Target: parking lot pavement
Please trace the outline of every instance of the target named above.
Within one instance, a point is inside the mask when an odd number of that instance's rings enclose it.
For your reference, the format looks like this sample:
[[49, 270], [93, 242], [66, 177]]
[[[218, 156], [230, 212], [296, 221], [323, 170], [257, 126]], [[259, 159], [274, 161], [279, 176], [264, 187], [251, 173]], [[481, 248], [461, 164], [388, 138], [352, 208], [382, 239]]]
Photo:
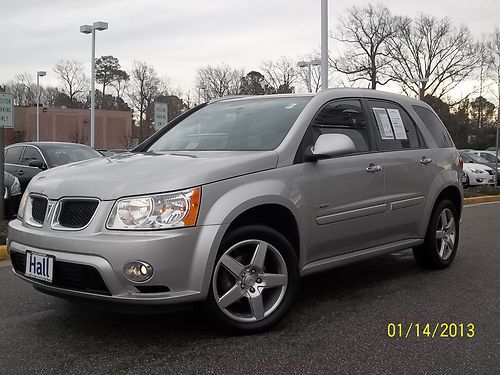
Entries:
[[[390, 255], [305, 278], [297, 303], [285, 320], [274, 331], [254, 336], [229, 336], [214, 327], [194, 308], [189, 311], [158, 315], [120, 315], [80, 306], [35, 292], [32, 288], [14, 277], [4, 262], [0, 268], [0, 374], [52, 373], [71, 374], [100, 373], [125, 374], [255, 373], [266, 374], [290, 373], [431, 374], [494, 374], [500, 367], [500, 324], [498, 319], [500, 308], [500, 232], [499, 227], [500, 203], [465, 207], [459, 252], [452, 267], [443, 271], [423, 271], [414, 261], [410, 251]], [[388, 323], [401, 324], [405, 332], [411, 323], [433, 326], [437, 323], [474, 324], [474, 337], [416, 337], [416, 331], [411, 329], [408, 338], [388, 337], [387, 329]]]

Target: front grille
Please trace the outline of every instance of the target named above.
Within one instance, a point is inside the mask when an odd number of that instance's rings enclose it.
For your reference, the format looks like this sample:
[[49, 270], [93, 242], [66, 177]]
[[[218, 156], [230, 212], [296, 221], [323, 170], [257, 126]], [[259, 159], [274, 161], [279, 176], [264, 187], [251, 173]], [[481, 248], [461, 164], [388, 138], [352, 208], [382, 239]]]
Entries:
[[96, 200], [64, 200], [60, 202], [59, 216], [57, 219], [59, 226], [69, 228], [76, 229], [85, 227], [91, 220], [100, 202]]
[[31, 215], [34, 221], [40, 224], [43, 224], [45, 219], [47, 208], [47, 206], [48, 202], [46, 198], [38, 197], [31, 197], [31, 208], [32, 210]]
[[[53, 280], [52, 283], [45, 282], [40, 280], [35, 280], [38, 282], [46, 285], [50, 285], [61, 288], [66, 289], [104, 295], [111, 295], [102, 278], [97, 269], [91, 266], [65, 262], [54, 260]], [[16, 272], [22, 275], [25, 275], [26, 259], [26, 255], [21, 253], [12, 251], [10, 255], [12, 264]]]

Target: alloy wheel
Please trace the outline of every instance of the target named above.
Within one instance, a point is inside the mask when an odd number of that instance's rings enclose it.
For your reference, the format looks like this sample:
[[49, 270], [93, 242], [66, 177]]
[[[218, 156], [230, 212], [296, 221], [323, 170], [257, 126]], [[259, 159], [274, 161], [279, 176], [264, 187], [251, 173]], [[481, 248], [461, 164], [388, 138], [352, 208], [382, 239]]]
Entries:
[[445, 208], [441, 213], [438, 220], [437, 227], [436, 236], [436, 240], [438, 252], [439, 257], [444, 261], [445, 261], [450, 257], [453, 252], [455, 247], [456, 233], [456, 226], [454, 216], [452, 212], [449, 208]]
[[284, 258], [274, 246], [262, 240], [251, 239], [236, 243], [227, 250], [219, 259], [215, 268], [213, 280], [213, 293], [218, 307], [230, 318], [239, 322], [253, 322], [262, 320], [273, 313], [278, 307], [284, 298], [288, 283], [288, 271]]

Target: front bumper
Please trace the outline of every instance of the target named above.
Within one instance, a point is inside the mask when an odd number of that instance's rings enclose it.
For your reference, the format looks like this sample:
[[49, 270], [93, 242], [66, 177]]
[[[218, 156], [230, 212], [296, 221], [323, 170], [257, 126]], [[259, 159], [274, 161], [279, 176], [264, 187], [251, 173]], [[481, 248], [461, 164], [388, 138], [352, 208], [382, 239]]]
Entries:
[[495, 183], [495, 176], [487, 173], [482, 173], [480, 174], [471, 172], [467, 172], [467, 173], [469, 177], [469, 183], [471, 186], [486, 185], [494, 185]]
[[[66, 267], [64, 271], [66, 277], [72, 278], [71, 269], [96, 270], [104, 283], [106, 291], [93, 292], [91, 288], [74, 287], [75, 280], [68, 284], [61, 281], [51, 284], [26, 277], [20, 265], [13, 261], [13, 270], [16, 275], [41, 290], [51, 294], [87, 298], [97, 300], [137, 304], [162, 305], [166, 304], [190, 302], [204, 299], [207, 293], [215, 256], [224, 228], [219, 225], [202, 226], [161, 231], [148, 232], [94, 231], [90, 228], [82, 231], [66, 232], [30, 227], [17, 220], [9, 222], [8, 248], [12, 258], [17, 260], [25, 258], [26, 250], [54, 256], [57, 265]], [[123, 269], [125, 264], [132, 260], [139, 260], [152, 264], [154, 271], [152, 278], [146, 282], [140, 283], [131, 282], [124, 276]], [[169, 291], [155, 292], [140, 291], [142, 286], [167, 287]], [[74, 278], [81, 277], [80, 283], [89, 282], [87, 277], [77, 270]]]

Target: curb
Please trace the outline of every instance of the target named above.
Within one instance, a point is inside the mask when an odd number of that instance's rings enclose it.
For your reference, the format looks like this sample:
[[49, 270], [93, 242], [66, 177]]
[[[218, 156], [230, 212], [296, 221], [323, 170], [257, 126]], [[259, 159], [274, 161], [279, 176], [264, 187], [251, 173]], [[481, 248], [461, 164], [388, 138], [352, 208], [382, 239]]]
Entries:
[[492, 202], [496, 202], [500, 201], [500, 195], [491, 195], [487, 196], [483, 196], [475, 197], [464, 198], [464, 203], [465, 205], [472, 204], [483, 203]]
[[0, 261], [3, 260], [9, 259], [9, 255], [7, 250], [7, 246], [5, 245], [0, 245]]

